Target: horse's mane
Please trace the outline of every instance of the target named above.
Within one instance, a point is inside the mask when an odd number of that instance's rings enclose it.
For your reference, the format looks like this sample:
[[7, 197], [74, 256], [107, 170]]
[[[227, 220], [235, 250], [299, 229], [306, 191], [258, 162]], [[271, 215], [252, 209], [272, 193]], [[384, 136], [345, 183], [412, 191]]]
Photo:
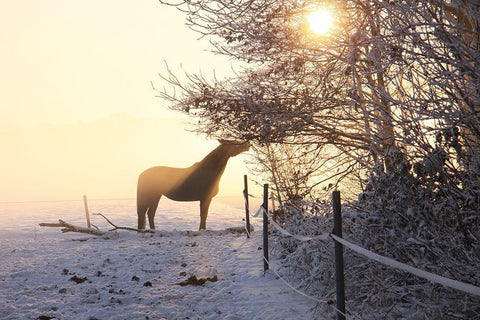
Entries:
[[226, 157], [226, 145], [221, 144], [207, 155], [203, 158], [199, 164], [203, 165], [210, 164], [222, 165], [224, 164], [222, 160], [223, 160], [227, 161], [228, 157]]

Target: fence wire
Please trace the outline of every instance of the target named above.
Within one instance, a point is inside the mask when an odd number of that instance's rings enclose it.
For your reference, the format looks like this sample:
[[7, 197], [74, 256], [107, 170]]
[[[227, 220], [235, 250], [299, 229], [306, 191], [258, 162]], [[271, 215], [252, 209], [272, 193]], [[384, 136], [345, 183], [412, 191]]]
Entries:
[[382, 256], [352, 243], [331, 233], [324, 233], [320, 235], [312, 237], [292, 234], [277, 224], [264, 208], [262, 205], [258, 211], [257, 210], [256, 216], [258, 216], [259, 212], [265, 213], [272, 224], [280, 233], [286, 236], [291, 237], [300, 241], [325, 240], [332, 239], [347, 247], [353, 251], [370, 259], [381, 263], [390, 267], [404, 271], [425, 279], [431, 282], [435, 283], [474, 295], [480, 296], [480, 288], [471, 284], [458, 281], [422, 270], [400, 262], [388, 257]]
[[[286, 280], [274, 269], [269, 261], [264, 258], [264, 260], [269, 266], [269, 270], [270, 270], [287, 286], [298, 294], [303, 296], [304, 297], [314, 301], [318, 303], [325, 303], [330, 305], [332, 300], [328, 299], [320, 299], [316, 297], [314, 297], [303, 292], [296, 288]], [[332, 304], [332, 307], [335, 311], [340, 313], [341, 314], [346, 317], [348, 315], [347, 314], [338, 309], [334, 306]], [[360, 316], [352, 313], [348, 314], [358, 319], [362, 319]]]

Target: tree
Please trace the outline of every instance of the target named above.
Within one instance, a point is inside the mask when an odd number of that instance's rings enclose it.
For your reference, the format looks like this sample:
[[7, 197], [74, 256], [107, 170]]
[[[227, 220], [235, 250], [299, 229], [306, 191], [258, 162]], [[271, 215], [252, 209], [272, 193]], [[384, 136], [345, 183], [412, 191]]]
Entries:
[[[230, 56], [246, 65], [235, 78], [210, 83], [198, 75], [190, 75], [188, 84], [181, 83], [172, 73], [166, 78], [183, 92], [180, 96], [160, 93], [173, 103], [173, 107], [200, 119], [198, 130], [209, 135], [248, 140], [262, 146], [278, 143], [302, 146], [307, 144], [312, 152], [328, 148], [331, 158], [348, 157], [347, 168], [362, 168], [364, 172], [393, 173], [405, 164], [413, 176], [444, 199], [454, 194], [458, 214], [468, 201], [461, 194], [468, 184], [475, 203], [480, 203], [477, 165], [480, 130], [478, 123], [480, 70], [478, 40], [478, 2], [440, 0], [422, 1], [351, 0], [330, 2], [337, 19], [329, 35], [317, 36], [307, 32], [304, 16], [318, 5], [317, 1], [278, 1], [262, 0], [240, 1], [189, 1], [178, 6], [187, 13], [190, 27], [210, 40], [217, 53]], [[461, 225], [463, 220], [457, 215], [457, 223]]]
[[[329, 50], [318, 46], [319, 39], [307, 33], [302, 21], [305, 14], [314, 5], [296, 1], [208, 2], [190, 2], [186, 3], [190, 25], [204, 36], [215, 36], [213, 43], [218, 53], [226, 54], [253, 65], [236, 78], [223, 82], [208, 83], [199, 76], [191, 76], [189, 86], [182, 85], [175, 76], [170, 74], [169, 80], [175, 85], [183, 89], [186, 94], [180, 97], [163, 95], [176, 103], [174, 107], [202, 119], [198, 130], [211, 135], [230, 136], [256, 142], [260, 145], [282, 143], [315, 146], [318, 151], [330, 144], [333, 154], [350, 156], [350, 161], [360, 161], [364, 164], [369, 162], [368, 158], [372, 153], [378, 158], [386, 130], [375, 131], [362, 114], [348, 111], [354, 102], [349, 96], [353, 91], [344, 72], [348, 69], [346, 51], [349, 35], [343, 32], [340, 37], [342, 44]], [[326, 44], [331, 43], [332, 39], [322, 39]]]
[[[179, 96], [163, 92], [159, 94], [173, 103], [172, 107], [199, 118], [198, 130], [212, 136], [249, 140], [257, 146], [261, 171], [268, 171], [284, 204], [313, 194], [330, 183], [337, 185], [338, 178], [354, 177], [363, 189], [356, 204], [361, 209], [357, 219], [351, 226], [351, 236], [366, 247], [400, 260], [441, 273], [456, 270], [460, 279], [468, 280], [479, 261], [480, 189], [480, 13], [478, 0], [332, 0], [327, 3], [335, 13], [335, 24], [327, 35], [317, 36], [306, 31], [305, 14], [320, 5], [318, 1], [302, 0], [267, 0], [227, 1], [185, 0], [178, 7], [187, 13], [189, 26], [203, 37], [208, 37], [217, 53], [230, 56], [242, 63], [242, 71], [231, 79], [209, 82], [197, 75], [190, 75], [188, 83], [183, 83], [170, 73], [165, 77], [182, 92]], [[362, 310], [370, 304], [370, 297], [362, 304], [361, 288], [377, 286], [382, 293], [389, 290], [375, 281], [365, 282], [353, 293]], [[471, 299], [466, 302], [469, 317], [479, 314], [478, 304]], [[349, 270], [360, 278], [365, 277], [363, 268], [355, 266]], [[300, 250], [305, 262], [317, 251], [310, 249], [311, 256]], [[325, 173], [334, 179], [323, 183]], [[427, 296], [420, 291], [408, 295]], [[436, 318], [433, 307], [429, 317]], [[389, 299], [383, 302], [393, 305]]]

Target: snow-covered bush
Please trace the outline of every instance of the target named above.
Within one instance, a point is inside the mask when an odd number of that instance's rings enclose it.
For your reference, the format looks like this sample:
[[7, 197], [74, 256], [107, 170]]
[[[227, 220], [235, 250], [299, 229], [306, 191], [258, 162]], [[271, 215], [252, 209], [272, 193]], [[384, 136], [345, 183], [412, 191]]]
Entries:
[[[437, 179], [428, 183], [426, 176], [436, 175], [441, 168], [427, 167], [427, 163], [441, 165], [442, 161], [432, 159], [443, 155], [431, 154], [421, 162], [425, 175], [418, 175], [414, 172], [419, 165], [411, 165], [404, 154], [399, 153], [391, 155], [393, 170], [386, 173], [381, 165], [373, 171], [365, 188], [357, 200], [344, 205], [344, 238], [374, 252], [429, 272], [479, 286], [480, 276], [478, 269], [480, 262], [480, 235], [476, 222], [477, 216], [468, 216], [463, 222], [469, 236], [468, 240], [457, 223], [459, 198], [445, 192], [447, 186], [439, 184]], [[480, 318], [480, 307], [479, 298], [428, 281], [369, 260], [345, 249], [345, 271], [347, 294], [347, 310], [365, 319], [403, 318], [410, 319], [443, 319], [449, 316], [467, 319]], [[278, 257], [283, 259], [283, 273], [312, 295], [334, 300], [334, 251], [332, 242], [317, 241], [301, 242], [290, 238], [278, 237], [276, 242]], [[284, 219], [283, 224], [291, 234], [313, 235], [324, 232], [329, 232], [332, 228], [331, 210], [326, 202], [317, 215], [296, 213], [289, 219]]]
[[[445, 173], [445, 154], [440, 150], [436, 150], [424, 158], [421, 164], [413, 165], [417, 170], [422, 165], [423, 175], [415, 175], [405, 156], [399, 155], [396, 170], [385, 173], [380, 170], [373, 173], [365, 191], [360, 196], [355, 208], [362, 212], [350, 229], [350, 236], [365, 248], [421, 269], [443, 276], [480, 286], [480, 275], [477, 270], [480, 263], [480, 235], [478, 227], [471, 220], [478, 219], [478, 215], [464, 221], [458, 221], [464, 214], [459, 206], [465, 207], [455, 193], [458, 181], [451, 185], [446, 181], [442, 184], [438, 175]], [[413, 309], [415, 315], [434, 319], [446, 317], [449, 313], [467, 318], [480, 317], [480, 306], [478, 297], [464, 294], [451, 289], [429, 283], [425, 280], [369, 262], [369, 272], [356, 274], [360, 277], [365, 274], [370, 275], [367, 283], [358, 283], [373, 288], [382, 293], [376, 297], [377, 301], [389, 301], [386, 305], [392, 306], [395, 300], [400, 309]]]

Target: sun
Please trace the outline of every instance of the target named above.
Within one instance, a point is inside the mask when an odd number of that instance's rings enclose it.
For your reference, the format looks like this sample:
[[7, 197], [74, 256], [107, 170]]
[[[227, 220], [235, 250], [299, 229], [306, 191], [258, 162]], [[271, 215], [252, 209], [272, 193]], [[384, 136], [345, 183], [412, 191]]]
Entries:
[[333, 23], [333, 19], [332, 12], [324, 8], [320, 8], [315, 11], [311, 12], [307, 15], [307, 19], [309, 23], [311, 30], [315, 33], [321, 35], [326, 33]]

